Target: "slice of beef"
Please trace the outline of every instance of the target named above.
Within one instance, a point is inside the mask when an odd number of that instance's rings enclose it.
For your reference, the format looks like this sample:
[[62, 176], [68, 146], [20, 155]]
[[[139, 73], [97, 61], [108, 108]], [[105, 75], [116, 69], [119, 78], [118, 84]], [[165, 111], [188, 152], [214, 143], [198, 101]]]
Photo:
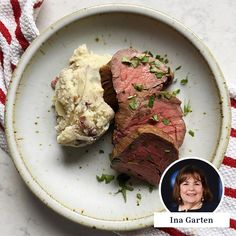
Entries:
[[178, 159], [178, 149], [175, 144], [172, 138], [168, 135], [157, 128], [150, 125], [143, 125], [130, 133], [122, 139], [120, 141], [113, 149], [113, 158], [111, 163], [111, 167], [116, 170], [123, 173], [127, 173], [128, 175], [132, 175], [140, 179], [144, 180], [153, 185], [158, 185], [160, 178], [166, 167], [174, 161]]
[[[157, 128], [165, 133], [171, 137], [174, 141], [177, 147], [181, 146], [183, 142], [186, 130], [186, 127], [183, 118], [183, 113], [181, 107], [181, 101], [175, 97], [164, 91], [162, 92], [158, 92], [154, 94], [148, 95], [140, 93], [125, 102], [119, 104], [119, 110], [115, 116], [115, 129], [113, 135], [113, 144], [116, 145], [121, 141], [123, 137], [127, 136], [138, 128], [146, 124], [149, 124]], [[132, 109], [132, 104], [136, 104], [136, 109]]]
[[[112, 79], [113, 85], [117, 95], [118, 102], [126, 102], [127, 98], [134, 95], [138, 90], [134, 87], [141, 86], [143, 92], [145, 91], [151, 93], [161, 90], [168, 86], [173, 80], [173, 74], [168, 66], [157, 59], [154, 58], [147, 54], [141, 53], [136, 50], [132, 48], [120, 50], [116, 53], [115, 53], [110, 62], [111, 71], [112, 75]], [[136, 59], [139, 63], [134, 66], [132, 64], [124, 62], [124, 58], [131, 61]], [[141, 58], [146, 57], [147, 62], [142, 62]]]
[[[116, 112], [118, 108], [118, 100], [120, 102], [124, 101], [127, 97], [131, 96], [137, 92], [137, 85], [143, 93], [152, 93], [166, 88], [172, 82], [174, 75], [170, 68], [159, 60], [154, 58], [147, 54], [138, 52], [137, 50], [130, 48], [120, 50], [113, 56], [111, 61], [106, 65], [100, 68], [99, 72], [100, 72], [102, 86], [104, 90], [104, 99]], [[142, 56], [147, 56], [149, 63], [141, 63], [138, 67], [135, 68], [121, 61], [125, 57], [130, 59], [134, 57], [139, 57]], [[150, 72], [150, 67], [151, 69], [153, 63], [159, 64], [159, 72], [164, 74], [161, 78], [157, 78], [155, 74]], [[113, 83], [115, 87], [117, 91], [114, 90]]]

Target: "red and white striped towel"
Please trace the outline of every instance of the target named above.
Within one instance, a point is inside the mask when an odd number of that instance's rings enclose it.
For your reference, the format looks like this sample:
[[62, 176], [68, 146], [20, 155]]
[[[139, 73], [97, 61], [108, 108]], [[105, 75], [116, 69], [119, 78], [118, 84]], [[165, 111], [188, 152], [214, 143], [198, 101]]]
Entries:
[[[7, 147], [4, 134], [4, 113], [7, 91], [12, 75], [13, 71], [17, 65], [20, 57], [24, 51], [39, 33], [35, 23], [35, 19], [38, 12], [43, 1], [41, 0], [0, 0], [0, 147], [7, 151]], [[224, 235], [231, 236], [236, 235], [236, 91], [231, 90], [232, 120], [232, 126], [230, 142], [225, 157], [221, 166], [220, 171], [224, 179], [225, 185], [225, 195], [224, 200], [219, 210], [222, 212], [229, 212], [231, 215], [230, 228], [213, 229], [209, 228], [193, 229], [177, 229], [173, 228], [157, 229], [151, 228], [127, 233], [123, 233], [120, 235], [133, 235], [137, 236], [150, 235], [171, 235], [175, 236], [196, 235], [203, 236], [201, 235], [213, 236]]]
[[7, 147], [5, 139], [4, 130], [4, 112], [6, 99], [6, 95], [7, 91], [12, 75], [12, 73], [15, 68], [16, 67], [20, 57], [25, 50], [29, 45], [37, 36], [39, 32], [35, 24], [35, 20], [38, 13], [43, 0], [0, 0], [0, 147], [7, 151]]

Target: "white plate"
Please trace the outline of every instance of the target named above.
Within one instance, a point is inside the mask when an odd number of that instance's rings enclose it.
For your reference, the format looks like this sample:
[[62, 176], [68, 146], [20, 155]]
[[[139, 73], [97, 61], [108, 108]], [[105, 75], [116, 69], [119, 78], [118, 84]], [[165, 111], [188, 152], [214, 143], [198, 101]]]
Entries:
[[[229, 101], [224, 79], [214, 59], [208, 50], [195, 35], [178, 22], [160, 12], [142, 7], [126, 5], [107, 5], [85, 9], [64, 18], [52, 26], [33, 42], [23, 56], [14, 75], [7, 99], [6, 124], [6, 133], [11, 155], [20, 174], [33, 192], [47, 205], [62, 215], [72, 220], [88, 226], [111, 230], [126, 230], [142, 228], [153, 224], [153, 213], [164, 209], [160, 201], [157, 189], [150, 193], [147, 186], [136, 183], [134, 191], [127, 193], [127, 202], [125, 203], [121, 195], [114, 194], [118, 189], [118, 185], [114, 182], [107, 184], [97, 182], [96, 175], [117, 173], [110, 168], [109, 155], [112, 149], [110, 132], [93, 145], [79, 149], [62, 147], [56, 143], [55, 116], [51, 100], [53, 93], [50, 84], [51, 80], [55, 78], [59, 71], [68, 64], [68, 59], [72, 54], [74, 49], [84, 43], [94, 52], [100, 54], [108, 53], [113, 54], [119, 49], [132, 46], [142, 51], [147, 50], [163, 55], [167, 53], [171, 68], [182, 67], [176, 74], [178, 82], [172, 85], [171, 89], [181, 88], [181, 92], [178, 97], [184, 102], [190, 101], [193, 111], [185, 119], [187, 127], [195, 132], [195, 137], [191, 137], [187, 132], [184, 143], [180, 150], [180, 157], [189, 156], [199, 156], [211, 161], [219, 167], [228, 143], [230, 124], [230, 114]], [[179, 83], [188, 73], [189, 83], [183, 87]], [[136, 193], [141, 193], [142, 198], [138, 207]], [[104, 150], [104, 154], [98, 152]]]

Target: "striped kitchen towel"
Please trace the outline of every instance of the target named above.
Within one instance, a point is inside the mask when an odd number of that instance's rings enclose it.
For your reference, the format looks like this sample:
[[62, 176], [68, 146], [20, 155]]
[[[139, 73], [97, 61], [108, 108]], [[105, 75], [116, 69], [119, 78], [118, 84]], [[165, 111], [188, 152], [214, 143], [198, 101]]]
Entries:
[[4, 112], [6, 99], [6, 95], [7, 91], [12, 75], [13, 71], [17, 65], [19, 59], [22, 54], [39, 33], [39, 32], [35, 24], [35, 20], [40, 8], [43, 1], [41, 0], [0, 0], [0, 147], [6, 151], [7, 151], [7, 147], [4, 132]]
[[117, 233], [122, 236], [169, 236], [169, 235], [174, 236], [232, 236], [236, 236], [236, 85], [231, 85], [230, 88], [231, 105], [232, 117], [232, 125], [230, 138], [228, 147], [224, 158], [220, 168], [220, 172], [223, 178], [225, 186], [225, 195], [222, 202], [220, 206], [217, 210], [217, 212], [226, 212], [230, 213], [230, 228], [156, 228], [152, 227], [145, 229], [136, 231], [132, 231], [125, 233]]

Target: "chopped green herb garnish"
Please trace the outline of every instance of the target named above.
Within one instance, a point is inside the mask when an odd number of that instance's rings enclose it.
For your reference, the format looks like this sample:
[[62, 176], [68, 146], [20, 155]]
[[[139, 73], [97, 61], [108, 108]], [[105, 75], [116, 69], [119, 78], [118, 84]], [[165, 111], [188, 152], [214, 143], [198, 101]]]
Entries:
[[188, 113], [192, 112], [190, 104], [190, 102], [189, 100], [187, 104], [184, 104], [184, 115], [185, 117]]
[[163, 124], [166, 125], [170, 124], [170, 120], [166, 118], [165, 117], [162, 121]]
[[153, 54], [149, 51], [145, 50], [147, 51], [144, 51], [143, 53], [152, 57], [153, 57]]
[[135, 56], [130, 59], [129, 58], [124, 56], [122, 59], [122, 63], [128, 64], [129, 66], [133, 66], [134, 68], [138, 67], [141, 63], [144, 64], [145, 64], [149, 62], [149, 56], [145, 55], [141, 55], [139, 56]]
[[159, 55], [157, 54], [155, 58], [161, 61], [163, 58]]
[[129, 104], [130, 109], [135, 110], [138, 108], [138, 104], [135, 97], [134, 96]]
[[127, 182], [130, 178], [131, 177], [125, 174], [121, 174], [117, 176], [117, 179], [120, 187], [121, 187], [115, 194], [121, 193], [123, 197], [125, 202], [127, 201], [126, 191], [128, 190], [129, 191], [133, 191], [133, 187], [129, 185], [127, 185]]
[[186, 78], [181, 80], [181, 82], [180, 80], [181, 85], [186, 85], [188, 82], [188, 76], [186, 76]]
[[127, 65], [131, 65], [135, 68], [139, 66], [138, 65], [140, 64], [140, 59], [138, 57], [134, 57], [130, 59], [126, 57], [123, 57], [122, 59], [122, 63], [129, 64]]
[[166, 60], [165, 58], [163, 62], [166, 64], [170, 61], [166, 58]]
[[131, 64], [131, 60], [128, 58], [127, 57], [123, 57], [122, 59], [122, 63], [126, 63]]
[[164, 98], [168, 99], [168, 100], [172, 98], [172, 94], [167, 91], [162, 91], [158, 94], [158, 98], [160, 99]]
[[175, 72], [176, 71], [180, 69], [181, 69], [182, 66], [177, 66], [179, 67], [175, 68]]
[[149, 192], [151, 193], [153, 190], [154, 186], [152, 185], [147, 186], [149, 187]]
[[151, 65], [150, 68], [150, 72], [153, 73], [157, 73], [158, 72], [158, 68], [154, 65]]
[[172, 92], [173, 97], [174, 96], [175, 96], [180, 93], [180, 89], [178, 89]]
[[149, 62], [149, 57], [148, 56], [144, 56], [140, 58], [141, 62], [144, 63], [144, 64]]
[[155, 74], [157, 78], [162, 78], [163, 75], [165, 75], [161, 72], [156, 72]]
[[136, 194], [137, 199], [141, 200], [142, 198], [141, 194], [139, 193]]
[[136, 90], [141, 92], [143, 89], [143, 85], [141, 84], [133, 84], [133, 86]]
[[153, 95], [152, 94], [149, 98], [148, 106], [151, 108], [152, 108], [154, 104], [155, 96]]
[[104, 150], [99, 150], [99, 153], [102, 153], [100, 154], [104, 153]]
[[163, 55], [165, 56], [163, 58], [162, 56], [157, 54], [155, 58], [162, 62], [163, 63], [167, 64], [169, 61], [166, 57], [167, 57], [167, 54]]
[[140, 59], [136, 57], [134, 57], [131, 59], [131, 63], [134, 68], [138, 67], [140, 63]]
[[151, 117], [152, 120], [158, 122], [159, 121], [158, 116], [159, 115], [155, 114]]
[[96, 177], [98, 181], [99, 182], [103, 182], [104, 180], [106, 184], [110, 183], [113, 179], [114, 181], [114, 175], [103, 174], [99, 177], [100, 176], [96, 176]]
[[189, 135], [192, 135], [190, 136], [194, 137], [194, 131], [190, 130], [188, 131]]
[[170, 74], [171, 71], [169, 66], [168, 69], [167, 74]]

